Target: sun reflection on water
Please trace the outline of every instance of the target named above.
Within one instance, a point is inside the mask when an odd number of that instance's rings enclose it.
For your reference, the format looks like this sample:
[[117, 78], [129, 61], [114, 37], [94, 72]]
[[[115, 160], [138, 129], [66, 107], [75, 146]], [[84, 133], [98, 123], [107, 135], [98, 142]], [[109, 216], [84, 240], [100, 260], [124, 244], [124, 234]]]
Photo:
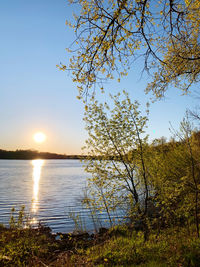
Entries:
[[35, 213], [37, 212], [38, 208], [38, 199], [39, 187], [39, 183], [41, 175], [41, 170], [44, 163], [44, 160], [38, 159], [36, 160], [32, 160], [33, 170], [33, 190], [32, 207], [32, 212]]

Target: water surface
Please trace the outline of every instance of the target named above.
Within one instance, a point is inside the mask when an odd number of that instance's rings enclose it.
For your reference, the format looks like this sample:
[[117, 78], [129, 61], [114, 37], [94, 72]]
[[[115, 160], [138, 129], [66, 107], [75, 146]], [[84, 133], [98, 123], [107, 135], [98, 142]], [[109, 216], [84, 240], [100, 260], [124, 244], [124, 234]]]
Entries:
[[89, 229], [93, 228], [91, 219], [87, 209], [83, 209], [80, 201], [83, 195], [83, 190], [86, 185], [86, 179], [89, 175], [84, 170], [83, 164], [78, 160], [72, 160], [36, 160], [32, 161], [26, 160], [0, 160], [0, 222], [8, 225], [11, 208], [15, 206], [18, 210], [21, 205], [25, 205], [26, 209], [32, 217], [32, 222], [36, 222], [40, 221], [49, 225], [53, 231], [59, 231], [66, 232], [73, 231], [75, 226], [72, 219], [68, 216], [70, 211], [81, 214], [82, 219]]

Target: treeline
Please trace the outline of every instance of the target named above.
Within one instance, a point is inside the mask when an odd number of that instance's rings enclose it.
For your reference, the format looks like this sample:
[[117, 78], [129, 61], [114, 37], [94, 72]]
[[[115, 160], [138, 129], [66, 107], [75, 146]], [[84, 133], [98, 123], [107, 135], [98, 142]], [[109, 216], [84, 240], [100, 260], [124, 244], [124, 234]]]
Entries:
[[23, 150], [9, 151], [0, 149], [0, 159], [15, 159], [24, 160], [43, 159], [83, 159], [87, 156], [81, 155], [69, 155], [53, 153], [45, 152], [40, 152], [36, 150]]

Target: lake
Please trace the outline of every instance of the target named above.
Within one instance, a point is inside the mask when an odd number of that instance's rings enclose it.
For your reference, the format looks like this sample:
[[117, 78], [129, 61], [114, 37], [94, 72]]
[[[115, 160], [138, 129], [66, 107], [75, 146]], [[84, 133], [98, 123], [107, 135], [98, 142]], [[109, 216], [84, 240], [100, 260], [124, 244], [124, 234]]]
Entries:
[[[69, 214], [78, 214], [81, 218], [83, 224], [87, 230], [93, 230], [94, 226], [91, 218], [91, 214], [88, 209], [82, 207], [81, 202], [83, 195], [83, 190], [86, 185], [86, 179], [89, 175], [84, 170], [83, 164], [78, 160], [65, 160], [0, 160], [0, 223], [8, 225], [12, 207], [15, 207], [18, 211], [22, 205], [25, 205], [25, 209], [30, 215], [32, 224], [34, 225], [40, 221], [46, 224], [52, 228], [53, 232], [71, 232], [76, 228], [73, 220]], [[107, 217], [105, 212], [99, 215], [103, 226], [107, 225], [105, 221]]]

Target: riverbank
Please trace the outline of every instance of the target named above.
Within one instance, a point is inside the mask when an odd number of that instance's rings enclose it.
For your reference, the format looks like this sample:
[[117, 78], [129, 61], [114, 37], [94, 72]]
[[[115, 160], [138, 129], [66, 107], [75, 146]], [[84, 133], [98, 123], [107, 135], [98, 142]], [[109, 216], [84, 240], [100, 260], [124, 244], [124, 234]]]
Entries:
[[143, 232], [137, 232], [129, 226], [122, 225], [109, 229], [102, 229], [96, 234], [81, 233], [71, 234], [52, 234], [50, 228], [41, 225], [36, 229], [29, 228], [25, 229], [11, 229], [0, 226], [0, 266], [127, 266], [154, 267], [169, 266], [186, 266], [195, 267], [199, 266], [200, 258], [200, 240], [196, 238], [195, 231], [188, 232], [188, 229], [179, 227], [171, 229], [164, 229], [158, 234], [156, 231], [151, 233], [148, 241], [144, 242]]

